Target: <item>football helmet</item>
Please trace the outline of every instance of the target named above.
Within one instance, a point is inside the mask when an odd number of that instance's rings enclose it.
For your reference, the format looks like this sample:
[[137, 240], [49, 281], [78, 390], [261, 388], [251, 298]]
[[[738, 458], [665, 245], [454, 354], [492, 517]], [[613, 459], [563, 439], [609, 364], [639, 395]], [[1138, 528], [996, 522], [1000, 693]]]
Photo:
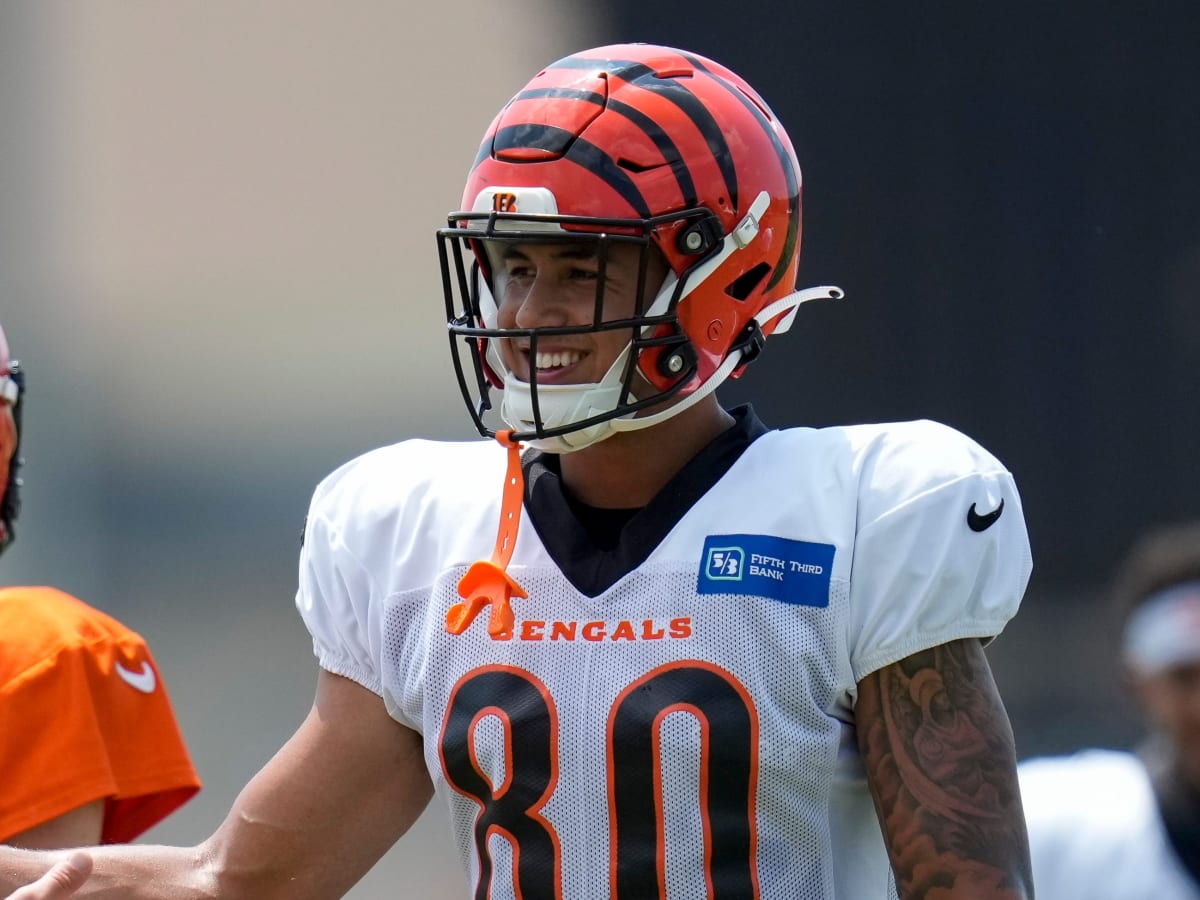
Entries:
[[0, 554], [14, 539], [14, 523], [20, 508], [18, 471], [23, 461], [19, 456], [20, 444], [21, 416], [25, 385], [24, 376], [17, 361], [11, 359], [3, 328], [0, 326], [0, 493]]
[[[492, 389], [504, 389], [500, 413], [516, 440], [559, 453], [583, 448], [616, 432], [650, 426], [680, 412], [744, 369], [759, 353], [767, 335], [785, 331], [804, 300], [842, 295], [836, 287], [796, 292], [801, 236], [801, 173], [790, 139], [769, 106], [744, 79], [720, 64], [696, 54], [661, 46], [628, 43], [583, 51], [550, 64], [506, 104], [489, 127], [469, 173], [460, 210], [450, 214], [438, 240], [453, 362], [463, 396], [481, 434], [496, 436], [486, 417]], [[499, 327], [496, 269], [513, 244], [590, 241], [599, 267], [590, 324], [531, 328]], [[497, 341], [516, 340], [535, 358], [539, 340], [613, 329], [628, 330], [630, 341], [598, 383], [540, 384], [533, 366], [527, 382], [511, 373], [497, 350]], [[604, 267], [616, 243], [640, 248], [639, 305], [630, 318], [605, 315]], [[663, 284], [644, 284], [651, 254], [659, 254], [668, 269]]]

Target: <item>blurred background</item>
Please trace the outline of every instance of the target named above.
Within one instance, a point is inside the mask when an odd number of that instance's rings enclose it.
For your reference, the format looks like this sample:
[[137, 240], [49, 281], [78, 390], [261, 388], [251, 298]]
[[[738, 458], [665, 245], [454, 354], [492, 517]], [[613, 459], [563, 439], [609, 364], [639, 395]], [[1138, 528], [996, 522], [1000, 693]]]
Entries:
[[[1017, 475], [1032, 536], [1036, 569], [1022, 612], [990, 651], [1023, 756], [1136, 741], [1140, 725], [1116, 678], [1115, 637], [1103, 589], [1117, 557], [1146, 525], [1200, 516], [1200, 484], [1192, 467], [1200, 421], [1200, 54], [1200, 26], [1191, 3], [1090, 3], [800, 4], [761, 0], [734, 18], [727, 3], [653, 4], [631, 0], [436, 3], [190, 0], [156, 4], [13, 0], [0, 5], [0, 320], [28, 373], [24, 509], [2, 581], [55, 584], [128, 621], [151, 641], [207, 789], [147, 840], [194, 842], [216, 826], [237, 791], [303, 719], [316, 681], [309, 640], [292, 605], [300, 527], [313, 485], [329, 470], [368, 448], [412, 436], [471, 438], [447, 355], [433, 232], [458, 203], [466, 171], [491, 116], [544, 64], [585, 46], [636, 39], [687, 47], [726, 63], [759, 88], [791, 133], [806, 176], [802, 283], [840, 283], [849, 300], [804, 307], [794, 329], [722, 395], [731, 404], [751, 397], [768, 423], [817, 425], [926, 417], [946, 421], [983, 442]], [[439, 807], [350, 894], [358, 898], [466, 896]]]

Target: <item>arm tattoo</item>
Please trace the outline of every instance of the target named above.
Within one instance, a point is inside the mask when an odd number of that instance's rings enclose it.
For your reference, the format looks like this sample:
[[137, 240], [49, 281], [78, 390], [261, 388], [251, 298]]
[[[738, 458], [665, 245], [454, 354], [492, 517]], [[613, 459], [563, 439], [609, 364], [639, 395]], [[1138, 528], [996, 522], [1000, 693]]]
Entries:
[[865, 677], [860, 684], [856, 714], [859, 743], [901, 897], [907, 900], [938, 897], [1016, 900], [1033, 896], [1026, 834], [1015, 771], [1016, 760], [1011, 728], [979, 642], [973, 639], [946, 644], [916, 654]]

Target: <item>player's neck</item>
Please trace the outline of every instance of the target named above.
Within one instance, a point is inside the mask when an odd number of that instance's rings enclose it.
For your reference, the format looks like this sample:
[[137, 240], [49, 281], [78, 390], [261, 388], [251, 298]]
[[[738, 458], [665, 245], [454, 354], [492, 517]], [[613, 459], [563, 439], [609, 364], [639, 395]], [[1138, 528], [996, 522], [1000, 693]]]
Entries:
[[734, 423], [733, 417], [710, 396], [693, 407], [657, 425], [642, 430], [619, 433], [583, 450], [562, 455], [560, 459], [561, 477], [576, 499], [585, 504], [600, 508], [636, 508], [644, 506], [699, 452]]

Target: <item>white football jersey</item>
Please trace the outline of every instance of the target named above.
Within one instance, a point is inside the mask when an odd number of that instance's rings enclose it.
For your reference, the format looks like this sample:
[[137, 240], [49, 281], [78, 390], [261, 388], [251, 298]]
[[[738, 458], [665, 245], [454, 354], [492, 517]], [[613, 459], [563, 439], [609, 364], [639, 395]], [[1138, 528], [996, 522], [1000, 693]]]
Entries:
[[489, 637], [486, 611], [459, 637], [446, 631], [447, 610], [460, 599], [455, 588], [471, 562], [490, 557], [495, 541], [507, 454], [494, 442], [448, 443], [413, 440], [365, 454], [334, 472], [317, 488], [308, 516], [297, 600], [321, 666], [380, 693], [392, 717], [423, 735], [427, 767], [450, 812], [474, 895], [495, 898], [768, 898], [772, 900], [872, 900], [897, 896], [853, 735], [856, 684], [864, 675], [914, 653], [958, 638], [995, 636], [1015, 612], [1031, 571], [1028, 540], [1014, 479], [994, 457], [956, 430], [931, 422], [763, 432], [752, 412], [739, 411], [739, 425], [703, 453], [626, 525], [614, 550], [597, 551], [569, 512], [552, 465], [527, 467], [526, 509], [508, 571], [529, 595], [512, 601], [516, 627], [506, 641]]
[[1035, 758], [1021, 763], [1018, 770], [1029, 835], [1037, 900], [1200, 900], [1200, 890], [1172, 849], [1156, 804], [1151, 781], [1143, 763], [1133, 754], [1104, 750], [1088, 750], [1064, 757]]

